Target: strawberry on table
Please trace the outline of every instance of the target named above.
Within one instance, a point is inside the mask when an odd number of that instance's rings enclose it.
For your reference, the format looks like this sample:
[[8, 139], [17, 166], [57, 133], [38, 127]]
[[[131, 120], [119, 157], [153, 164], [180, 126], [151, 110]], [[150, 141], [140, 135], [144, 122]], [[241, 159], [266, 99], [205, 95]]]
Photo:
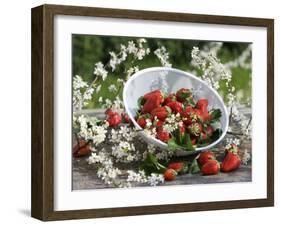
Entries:
[[76, 144], [73, 148], [73, 156], [75, 157], [79, 157], [88, 155], [91, 151], [91, 147], [89, 143], [90, 142], [88, 142], [84, 140], [80, 140], [78, 144]]
[[223, 161], [221, 165], [221, 171], [226, 172], [230, 172], [235, 170], [238, 169], [241, 163], [241, 160], [238, 154], [239, 149], [238, 149], [237, 145], [233, 144], [232, 144], [230, 148], [226, 149], [226, 154]]
[[114, 113], [112, 109], [110, 108], [108, 108], [105, 112], [106, 115], [109, 116], [113, 114]]
[[179, 174], [184, 174], [188, 172], [188, 167], [186, 163], [182, 162], [172, 162], [174, 163], [170, 163], [168, 166], [169, 169], [173, 169], [174, 170]]
[[122, 117], [116, 112], [114, 112], [110, 114], [107, 119], [106, 119], [109, 124], [110, 127], [114, 127], [118, 125], [122, 122]]
[[210, 160], [208, 161], [202, 166], [201, 171], [203, 175], [214, 175], [218, 174], [219, 170], [220, 170], [220, 166], [218, 162], [219, 161], [214, 160]]
[[215, 158], [215, 156], [213, 152], [209, 150], [207, 151], [203, 151], [205, 152], [200, 153], [198, 160], [199, 164], [202, 166], [207, 162], [210, 160], [214, 160]]
[[122, 118], [125, 123], [130, 123], [131, 121], [127, 113], [124, 112], [120, 115], [122, 115]]
[[164, 177], [166, 181], [171, 181], [175, 179], [177, 175], [177, 172], [173, 169], [167, 169], [164, 173]]

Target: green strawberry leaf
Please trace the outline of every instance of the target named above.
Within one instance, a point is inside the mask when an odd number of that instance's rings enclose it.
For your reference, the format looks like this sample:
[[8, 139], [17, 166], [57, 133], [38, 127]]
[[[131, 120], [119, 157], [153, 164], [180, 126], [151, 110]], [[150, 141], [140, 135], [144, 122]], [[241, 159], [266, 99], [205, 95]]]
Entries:
[[188, 133], [184, 133], [183, 137], [182, 138], [182, 145], [184, 145], [185, 149], [188, 151], [195, 151], [195, 149], [192, 144], [191, 142], [190, 135]]
[[222, 115], [222, 114], [220, 109], [212, 109], [209, 113], [211, 120], [211, 122], [215, 122], [219, 120]]
[[145, 100], [142, 95], [141, 97], [139, 97], [137, 102], [138, 104], [139, 109], [140, 108], [144, 105], [145, 101]]
[[152, 173], [157, 173], [161, 174], [165, 172], [166, 168], [166, 167], [159, 163], [156, 157], [156, 156], [151, 153], [148, 153], [146, 158], [144, 162], [142, 163], [141, 168], [142, 169], [144, 170], [147, 175], [150, 175]]
[[197, 160], [199, 158], [199, 154], [198, 156], [194, 158], [191, 164], [189, 171], [191, 174], [195, 174], [199, 172], [200, 172], [200, 168], [198, 163]]
[[[180, 137], [179, 132], [175, 131], [172, 136], [172, 137], [167, 143], [169, 149], [174, 151], [175, 150], [181, 150], [190, 151], [194, 151], [195, 149], [192, 144], [191, 141], [189, 134], [185, 133], [182, 137]], [[177, 137], [174, 136], [176, 135]]]
[[222, 131], [221, 129], [216, 129], [213, 133], [211, 137], [210, 137], [212, 141], [214, 141], [218, 139], [219, 139], [220, 135], [221, 137]]

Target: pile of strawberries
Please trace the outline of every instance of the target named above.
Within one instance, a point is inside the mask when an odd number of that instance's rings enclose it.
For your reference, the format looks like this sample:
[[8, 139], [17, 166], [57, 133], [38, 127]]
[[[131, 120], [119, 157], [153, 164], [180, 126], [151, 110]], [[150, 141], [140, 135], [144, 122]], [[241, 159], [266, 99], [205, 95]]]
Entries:
[[[219, 173], [219, 171], [225, 172], [225, 173], [233, 171], [239, 168], [240, 164], [241, 164], [241, 160], [238, 154], [239, 153], [239, 149], [236, 144], [231, 144], [229, 148], [225, 149], [225, 155], [223, 160], [221, 164], [216, 160], [215, 154], [211, 151], [206, 151], [201, 153], [195, 160], [198, 165], [198, 171], [201, 171], [202, 175], [215, 175]], [[166, 181], [170, 181], [175, 179], [177, 175], [186, 173], [191, 171], [192, 170], [188, 170], [188, 166], [187, 163], [183, 162], [172, 162], [174, 163], [170, 163], [164, 173], [164, 177]]]
[[218, 109], [214, 109], [208, 110], [208, 99], [199, 99], [196, 103], [190, 89], [183, 88], [174, 93], [165, 96], [160, 90], [152, 91], [139, 98], [138, 103], [140, 108], [137, 115], [136, 120], [140, 127], [147, 129], [147, 118], [153, 122], [149, 129], [156, 128], [156, 138], [166, 143], [173, 137], [173, 134], [165, 130], [164, 126], [167, 122], [167, 118], [173, 114], [180, 116], [182, 122], [177, 125], [181, 138], [185, 133], [189, 135], [190, 140], [193, 146], [201, 145], [203, 146], [213, 142], [213, 137], [214, 129], [211, 124], [213, 122], [217, 120], [221, 117], [221, 111]]

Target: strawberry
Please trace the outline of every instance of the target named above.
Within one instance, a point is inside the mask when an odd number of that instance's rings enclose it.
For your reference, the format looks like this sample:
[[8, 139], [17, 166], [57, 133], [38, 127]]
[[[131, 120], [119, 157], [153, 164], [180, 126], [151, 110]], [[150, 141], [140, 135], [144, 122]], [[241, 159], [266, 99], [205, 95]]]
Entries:
[[164, 122], [159, 120], [157, 122], [153, 122], [155, 123], [156, 131], [162, 130], [163, 128], [163, 126]]
[[182, 162], [172, 162], [174, 163], [170, 163], [168, 166], [169, 169], [173, 169], [174, 170], [179, 174], [184, 174], [188, 172], [188, 168], [186, 163]]
[[196, 145], [197, 141], [198, 140], [194, 137], [191, 138], [191, 143], [192, 145]]
[[122, 118], [121, 117], [117, 112], [113, 112], [112, 114], [108, 116], [107, 121], [108, 122], [110, 127], [114, 127], [118, 125], [122, 122]]
[[159, 107], [154, 109], [153, 109], [151, 113], [152, 118], [154, 119], [156, 116], [158, 120], [164, 121], [166, 119], [169, 113], [166, 107]]
[[185, 128], [183, 124], [182, 123], [180, 124], [179, 122], [179, 127], [180, 135], [183, 136], [185, 132]]
[[188, 131], [189, 129], [190, 134], [197, 137], [200, 136], [200, 135], [203, 130], [203, 126], [201, 124], [197, 123], [193, 123], [188, 126]]
[[89, 143], [84, 140], [80, 140], [78, 144], [76, 144], [73, 148], [73, 156], [75, 157], [79, 157], [87, 155], [91, 152], [91, 147]]
[[200, 135], [200, 139], [201, 141], [205, 141], [209, 138], [207, 134], [205, 132], [201, 132]]
[[182, 108], [182, 103], [181, 103], [177, 101], [172, 101], [168, 103], [167, 106], [169, 106], [172, 110], [173, 112], [178, 113], [182, 112], [183, 106]]
[[122, 115], [122, 118], [125, 123], [130, 123], [131, 121], [127, 113], [124, 112], [120, 115]]
[[148, 101], [147, 100], [156, 98], [160, 100], [160, 103], [163, 103], [164, 99], [164, 98], [160, 90], [155, 90], [153, 91], [148, 93], [143, 96], [144, 100]]
[[138, 125], [142, 128], [145, 128], [146, 126], [146, 118], [144, 117], [139, 117], [137, 120]]
[[197, 101], [196, 108], [201, 110], [203, 112], [208, 112], [208, 108], [207, 110], [208, 106], [208, 100], [206, 99], [200, 99]]
[[206, 151], [201, 153], [200, 154], [198, 160], [199, 164], [202, 166], [207, 162], [210, 160], [214, 160], [215, 158], [214, 153], [210, 151]]
[[177, 175], [177, 172], [173, 169], [167, 169], [164, 173], [164, 177], [166, 181], [171, 181], [175, 179]]
[[179, 90], [176, 92], [176, 95], [177, 101], [182, 102], [186, 101], [188, 98], [192, 97], [192, 94], [190, 90], [188, 89], [183, 88]]
[[203, 112], [201, 109], [194, 109], [194, 111], [198, 120], [198, 121], [202, 122], [206, 122], [209, 121], [210, 117], [209, 113], [208, 112], [208, 111]]
[[212, 126], [208, 126], [206, 129], [206, 131], [205, 131], [208, 137], [211, 137], [213, 134], [214, 130]]
[[112, 109], [110, 108], [108, 108], [105, 112], [106, 115], [109, 116], [113, 114], [114, 113]]
[[220, 167], [219, 163], [217, 162], [219, 161], [214, 160], [210, 160], [208, 161], [202, 166], [201, 171], [203, 175], [214, 175], [218, 174]]
[[181, 112], [181, 116], [183, 119], [184, 124], [187, 126], [188, 126], [193, 123], [196, 122], [197, 122], [198, 118], [197, 114], [195, 113], [195, 109], [192, 108], [192, 106], [187, 106], [186, 109], [185, 109]]
[[164, 100], [164, 101], [163, 105], [167, 105], [169, 103], [173, 101], [176, 101], [176, 97], [175, 94], [171, 94], [167, 96]]
[[157, 139], [162, 140], [160, 141], [167, 142], [171, 137], [171, 136], [169, 132], [165, 131], [162, 129], [161, 129], [157, 131], [157, 136], [156, 134]]
[[150, 113], [156, 108], [160, 107], [161, 101], [161, 97], [154, 96], [156, 97], [152, 97], [146, 100], [142, 109], [142, 113]]
[[234, 144], [232, 144], [231, 147], [232, 148], [226, 149], [226, 154], [223, 161], [221, 165], [221, 170], [224, 172], [229, 172], [235, 170], [240, 167], [241, 161], [241, 160], [238, 154], [238, 147]]

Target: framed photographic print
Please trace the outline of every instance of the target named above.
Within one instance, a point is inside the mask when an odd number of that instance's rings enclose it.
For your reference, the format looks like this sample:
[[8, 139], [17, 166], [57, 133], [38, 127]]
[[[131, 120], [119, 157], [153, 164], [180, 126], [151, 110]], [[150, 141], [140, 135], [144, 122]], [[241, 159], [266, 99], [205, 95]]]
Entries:
[[274, 59], [274, 20], [268, 19], [204, 15], [51, 5], [43, 5], [32, 9], [32, 216], [42, 220], [58, 220], [136, 215], [270, 206], [274, 205]]

